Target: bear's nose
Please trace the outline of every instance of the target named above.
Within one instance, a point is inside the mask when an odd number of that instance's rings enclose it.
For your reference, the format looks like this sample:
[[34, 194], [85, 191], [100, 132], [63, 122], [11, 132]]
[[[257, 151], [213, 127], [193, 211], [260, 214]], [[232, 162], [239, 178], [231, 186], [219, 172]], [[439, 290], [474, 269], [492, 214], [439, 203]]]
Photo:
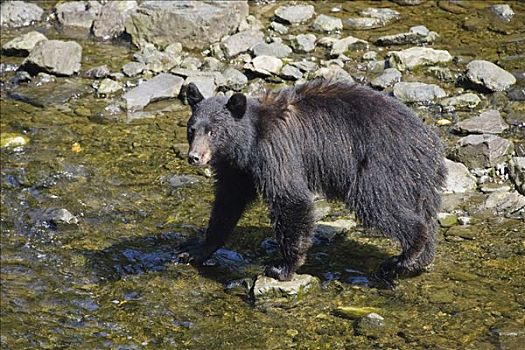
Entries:
[[199, 153], [191, 152], [188, 156], [188, 160], [190, 164], [197, 164], [199, 162], [200, 158], [198, 154]]

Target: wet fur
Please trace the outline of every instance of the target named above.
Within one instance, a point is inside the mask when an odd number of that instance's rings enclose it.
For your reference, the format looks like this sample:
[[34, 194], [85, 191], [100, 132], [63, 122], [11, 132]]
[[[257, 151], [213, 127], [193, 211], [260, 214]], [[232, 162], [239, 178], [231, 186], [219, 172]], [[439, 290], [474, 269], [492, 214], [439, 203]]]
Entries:
[[223, 245], [246, 207], [260, 193], [268, 204], [277, 239], [280, 245], [283, 261], [267, 268], [266, 275], [283, 280], [289, 279], [298, 267], [302, 265], [309, 247], [313, 230], [312, 199], [314, 193], [323, 193], [328, 199], [342, 200], [353, 210], [365, 226], [378, 228], [386, 235], [399, 241], [402, 249], [401, 255], [390, 259], [381, 266], [380, 273], [390, 279], [401, 273], [417, 273], [433, 261], [436, 242], [436, 216], [440, 203], [439, 189], [444, 185], [446, 172], [442, 156], [442, 145], [436, 134], [399, 101], [363, 86], [320, 80], [315, 80], [301, 86], [268, 93], [258, 98], [248, 98], [244, 115], [240, 118], [224, 115], [228, 98], [220, 97], [204, 100], [196, 104], [188, 127], [201, 123], [220, 130], [211, 142], [216, 179], [216, 198], [209, 223], [206, 246], [213, 250]]

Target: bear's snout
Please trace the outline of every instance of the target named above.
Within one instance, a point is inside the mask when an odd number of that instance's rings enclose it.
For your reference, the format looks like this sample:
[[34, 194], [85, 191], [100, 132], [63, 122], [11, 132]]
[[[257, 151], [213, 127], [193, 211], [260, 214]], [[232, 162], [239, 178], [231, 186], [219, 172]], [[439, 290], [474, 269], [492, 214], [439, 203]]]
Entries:
[[191, 150], [188, 154], [188, 160], [189, 164], [197, 166], [204, 166], [208, 164], [211, 158], [211, 152], [207, 151], [201, 152], [195, 150]]

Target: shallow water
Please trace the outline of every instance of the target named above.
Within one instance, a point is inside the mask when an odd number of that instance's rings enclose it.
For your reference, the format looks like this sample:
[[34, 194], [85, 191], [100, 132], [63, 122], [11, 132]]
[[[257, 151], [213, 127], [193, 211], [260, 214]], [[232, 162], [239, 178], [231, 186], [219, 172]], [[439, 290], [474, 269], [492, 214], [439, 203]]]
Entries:
[[[380, 290], [344, 281], [371, 273], [384, 258], [397, 252], [395, 244], [381, 237], [365, 236], [359, 227], [329, 243], [315, 246], [301, 272], [319, 277], [321, 281], [339, 276], [300, 298], [252, 304], [241, 289], [223, 290], [229, 281], [255, 275], [270, 258], [260, 243], [272, 233], [266, 210], [260, 201], [244, 216], [227, 247], [242, 254], [246, 267], [223, 265], [199, 268], [173, 263], [174, 248], [186, 238], [201, 234], [207, 222], [212, 196], [212, 181], [203, 170], [189, 167], [185, 159], [185, 124], [190, 111], [178, 101], [159, 102], [147, 108], [155, 117], [125, 122], [126, 115], [103, 113], [108, 101], [80, 88], [76, 97], [66, 102], [48, 99], [63, 85], [89, 86], [90, 80], [78, 78], [59, 78], [56, 82], [28, 92], [29, 96], [42, 98], [43, 108], [8, 98], [3, 87], [1, 95], [1, 132], [24, 133], [30, 142], [21, 148], [1, 148], [1, 347], [7, 349], [172, 349], [355, 349], [383, 348], [388, 349], [518, 349], [525, 344], [525, 223], [484, 212], [472, 216], [472, 225], [440, 229], [437, 259], [430, 273], [401, 281], [395, 290]], [[404, 31], [413, 25], [424, 24], [443, 38], [432, 47], [446, 49], [463, 61], [475, 57], [495, 61], [509, 71], [525, 69], [523, 24], [525, 19], [525, 3], [509, 2], [517, 15], [508, 26], [488, 17], [485, 2], [469, 2], [465, 13], [454, 14], [438, 9], [434, 3], [403, 8], [388, 2], [317, 3], [317, 13], [327, 13], [336, 5], [347, 11], [336, 15], [347, 17], [368, 6], [391, 7], [401, 12], [404, 19], [385, 28], [351, 33], [363, 39]], [[83, 70], [106, 62], [116, 71], [135, 51], [125, 44], [113, 45], [83, 39]], [[375, 307], [387, 323], [380, 334], [361, 334], [353, 321], [334, 312], [340, 306]], [[515, 142], [517, 152], [523, 152], [523, 103], [505, 101], [502, 107], [509, 119], [518, 121], [507, 136]], [[78, 224], [59, 222], [53, 209], [65, 208], [78, 218]], [[351, 216], [344, 208], [334, 204], [325, 222]], [[174, 188], [172, 175], [192, 175], [197, 182]], [[251, 8], [265, 23], [276, 5]], [[460, 28], [466, 17], [479, 22], [480, 31], [465, 31]], [[479, 204], [481, 193], [459, 204], [468, 211]], [[27, 29], [2, 32], [1, 44]], [[413, 80], [434, 81], [421, 71], [413, 72]], [[442, 127], [440, 133], [450, 144], [458, 139]], [[418, 112], [431, 124], [436, 114], [424, 109]], [[2, 56], [2, 63], [19, 63], [21, 59]], [[495, 105], [494, 97], [489, 97], [482, 104]], [[50, 28], [49, 37], [63, 37]], [[456, 87], [439, 83], [450, 92]], [[452, 71], [461, 65], [450, 64]]]

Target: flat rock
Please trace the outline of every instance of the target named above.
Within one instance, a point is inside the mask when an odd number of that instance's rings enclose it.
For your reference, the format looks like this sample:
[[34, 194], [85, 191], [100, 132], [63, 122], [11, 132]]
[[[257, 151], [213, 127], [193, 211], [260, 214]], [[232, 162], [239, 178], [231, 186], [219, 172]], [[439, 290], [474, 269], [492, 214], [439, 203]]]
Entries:
[[312, 25], [312, 28], [315, 30], [325, 32], [332, 32], [339, 31], [343, 29], [343, 25], [342, 20], [336, 17], [329, 16], [321, 14], [322, 15], [317, 16], [315, 20]]
[[249, 31], [240, 32], [229, 37], [223, 41], [221, 45], [227, 59], [235, 56], [241, 53], [249, 51], [251, 48], [260, 43], [264, 43], [264, 34], [260, 31], [253, 31], [249, 30]]
[[140, 74], [145, 70], [146, 70], [146, 64], [145, 64], [141, 62], [128, 62], [122, 67], [122, 71], [125, 75], [129, 77], [133, 77]]
[[158, 100], [177, 97], [179, 94], [184, 81], [181, 77], [166, 73], [161, 73], [152, 79], [147, 81], [124, 94], [122, 98], [126, 101], [126, 106], [129, 111], [134, 111], [142, 109], [151, 102]]
[[3, 53], [9, 55], [23, 56], [27, 56], [37, 43], [44, 40], [48, 40], [46, 36], [36, 31], [32, 31], [15, 38], [3, 45], [2, 48]]
[[465, 165], [470, 169], [479, 168], [490, 168], [495, 166], [508, 160], [509, 156], [513, 149], [512, 142], [498, 136], [490, 134], [484, 134], [480, 135], [469, 135], [458, 140], [455, 150], [455, 158]]
[[381, 75], [373, 79], [370, 83], [373, 87], [378, 88], [384, 89], [392, 86], [396, 83], [401, 81], [402, 75], [400, 71], [395, 68], [388, 68], [384, 70], [384, 71]]
[[248, 82], [248, 79], [245, 74], [244, 74], [240, 71], [234, 68], [230, 67], [223, 71], [222, 75], [224, 76], [225, 80], [225, 86], [230, 89], [235, 91], [239, 91], [243, 88], [245, 87]]
[[349, 73], [339, 66], [335, 64], [332, 64], [327, 67], [323, 67], [316, 71], [314, 74], [315, 77], [321, 77], [325, 79], [344, 82], [349, 83], [354, 83], [354, 80]]
[[274, 42], [270, 44], [262, 43], [256, 44], [252, 49], [254, 55], [257, 56], [265, 55], [268, 56], [273, 56], [279, 58], [283, 58], [288, 56], [292, 53], [292, 49], [288, 46], [284, 44], [278, 42]]
[[21, 69], [35, 73], [41, 71], [56, 75], [69, 76], [79, 72], [81, 67], [82, 47], [77, 43], [73, 41], [45, 40], [38, 42], [23, 63]]
[[440, 103], [443, 107], [448, 108], [446, 107], [451, 107], [455, 110], [474, 109], [481, 101], [477, 94], [471, 93], [466, 93], [464, 94], [444, 99]]
[[244, 0], [237, 1], [208, 2], [200, 1], [142, 1], [138, 9], [125, 21], [126, 32], [130, 34], [133, 42], [137, 47], [142, 47], [149, 42], [163, 48], [171, 43], [180, 42], [186, 49], [200, 49], [220, 40], [224, 36], [234, 33], [242, 22], [248, 15], [248, 2]]
[[310, 52], [315, 49], [316, 36], [313, 34], [298, 34], [291, 42], [293, 49], [298, 52], [305, 53]]
[[317, 63], [316, 63], [312, 61], [303, 60], [301, 61], [296, 61], [290, 62], [290, 66], [291, 65], [298, 68], [299, 69], [303, 72], [308, 72], [315, 71], [318, 67]]
[[299, 24], [307, 21], [312, 18], [315, 13], [315, 8], [311, 5], [294, 5], [292, 6], [282, 6], [276, 9], [274, 15], [279, 19], [286, 23], [293, 24]]
[[333, 221], [318, 221], [314, 229], [314, 243], [320, 244], [329, 243], [334, 240], [335, 237], [344, 233], [348, 231], [357, 226], [357, 223], [353, 220], [340, 219]]
[[78, 27], [90, 30], [96, 17], [102, 6], [101, 4], [95, 1], [68, 1], [66, 2], [62, 2], [56, 5], [55, 10], [58, 22], [63, 26], [70, 27]]
[[510, 172], [510, 176], [516, 186], [517, 189], [520, 193], [525, 195], [525, 157], [512, 157], [509, 168]]
[[518, 218], [524, 218], [525, 210], [525, 196], [522, 195], [516, 192], [492, 192], [487, 198], [483, 206], [483, 210], [484, 209], [490, 210], [498, 214], [504, 214], [507, 216]]
[[471, 174], [466, 166], [461, 163], [452, 161], [448, 159], [445, 159], [445, 163], [448, 173], [445, 186], [443, 190], [444, 193], [461, 193], [470, 192], [476, 190], [477, 186], [476, 178]]
[[22, 1], [3, 1], [0, 6], [0, 25], [3, 27], [21, 27], [31, 25], [32, 23], [40, 21], [41, 18], [44, 12], [44, 10], [35, 4]]
[[225, 86], [226, 83], [225, 78], [220, 72], [216, 71], [206, 71], [196, 70], [177, 68], [172, 70], [171, 69], [171, 73], [185, 78], [194, 77], [207, 77], [213, 79], [214, 84], [218, 87]]
[[257, 299], [266, 298], [291, 297], [295, 297], [310, 290], [318, 284], [318, 280], [314, 276], [303, 274], [294, 274], [292, 280], [288, 281], [279, 281], [269, 277], [263, 276], [259, 276], [256, 280], [252, 290], [254, 295], [251, 295]]
[[391, 0], [394, 2], [400, 5], [405, 6], [413, 6], [418, 5], [424, 2], [424, 0]]
[[125, 23], [138, 7], [137, 1], [133, 0], [121, 0], [119, 1], [110, 1], [103, 5], [98, 15], [93, 22], [93, 26], [92, 31], [94, 36], [106, 40], [119, 37], [125, 30]]
[[184, 82], [184, 87], [191, 83], [195, 84], [203, 96], [207, 98], [215, 96], [217, 89], [216, 79], [212, 76], [200, 75], [194, 75], [186, 78]]
[[514, 84], [516, 83], [516, 78], [510, 73], [491, 62], [482, 60], [472, 60], [467, 66], [466, 77], [477, 86], [483, 87], [492, 91], [504, 91], [510, 88]]
[[445, 90], [434, 84], [428, 84], [417, 82], [399, 82], [394, 85], [393, 92], [394, 96], [404, 102], [408, 102], [429, 103], [437, 99], [442, 98], [446, 96]]
[[436, 32], [430, 31], [424, 26], [415, 26], [410, 28], [408, 32], [390, 35], [383, 36], [376, 39], [375, 42], [377, 45], [384, 46], [396, 45], [415, 44], [422, 44], [431, 43], [435, 41], [439, 36]]
[[398, 20], [400, 18], [400, 14], [398, 11], [388, 8], [367, 8], [360, 11], [360, 15], [366, 17], [377, 18], [379, 19], [385, 24], [395, 20]]
[[515, 14], [510, 5], [506, 4], [495, 4], [491, 6], [490, 5], [490, 10], [495, 14], [502, 20], [506, 22], [510, 22], [512, 18]]
[[286, 64], [282, 69], [280, 74], [282, 78], [293, 80], [298, 80], [302, 78], [303, 74], [300, 69], [289, 64]]
[[266, 56], [262, 55], [264, 56], [259, 56], [254, 58], [251, 62], [246, 65], [245, 64], [245, 68], [253, 71], [260, 74], [265, 75], [279, 74], [283, 66], [283, 62], [278, 58], [270, 56]]
[[332, 46], [330, 53], [331, 56], [338, 56], [350, 50], [365, 50], [368, 48], [368, 44], [366, 41], [350, 36], [335, 41]]
[[366, 17], [351, 17], [344, 21], [344, 25], [346, 28], [358, 30], [362, 30], [378, 28], [385, 26], [382, 20], [378, 18]]
[[478, 116], [466, 119], [466, 120], [457, 123], [455, 129], [460, 132], [466, 133], [477, 134], [497, 134], [501, 133], [509, 128], [509, 126], [503, 119], [500, 114], [498, 110], [487, 110], [482, 113]]
[[402, 71], [405, 70], [410, 70], [418, 66], [433, 65], [440, 63], [450, 62], [453, 58], [447, 50], [436, 50], [431, 48], [421, 47], [413, 47], [411, 48], [399, 51], [392, 51], [388, 53], [390, 66], [398, 69]]

